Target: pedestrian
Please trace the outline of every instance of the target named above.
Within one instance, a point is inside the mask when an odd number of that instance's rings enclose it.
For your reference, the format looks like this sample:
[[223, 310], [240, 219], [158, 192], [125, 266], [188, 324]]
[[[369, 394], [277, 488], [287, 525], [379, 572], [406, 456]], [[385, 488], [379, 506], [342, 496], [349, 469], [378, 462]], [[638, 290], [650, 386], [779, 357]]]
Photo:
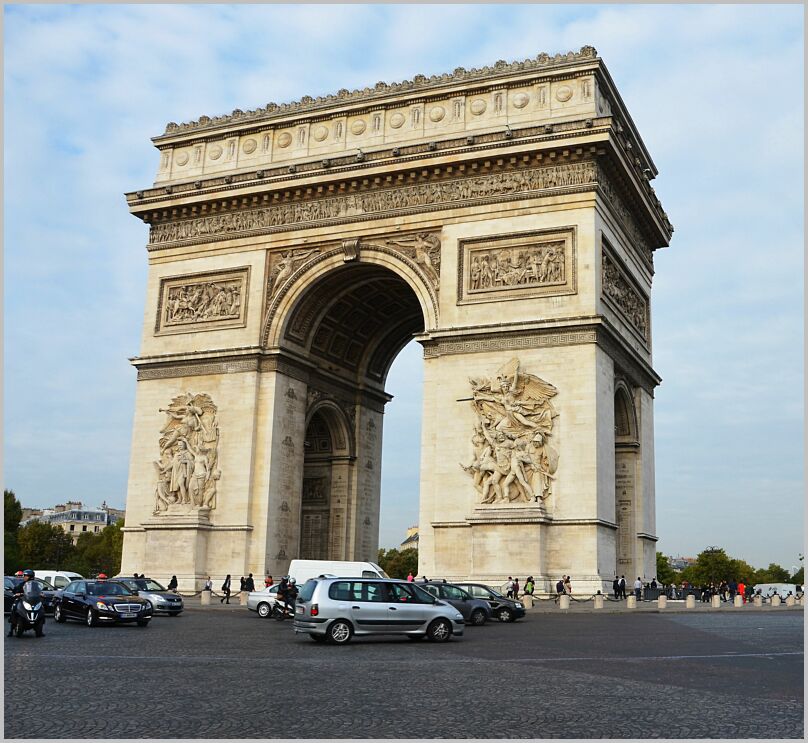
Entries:
[[267, 575], [265, 579], [265, 588], [270, 588], [273, 584], [274, 583], [272, 575]]
[[652, 589], [656, 589], [658, 586], [658, 585], [654, 576], [650, 584], [650, 588]]
[[245, 582], [246, 580], [244, 576], [243, 575], [240, 579], [240, 591], [244, 591], [245, 589]]
[[411, 571], [410, 571], [407, 576], [407, 582], [414, 582], [414, 577]]
[[744, 582], [742, 578], [738, 583], [736, 589], [738, 595], [742, 596], [743, 600], [743, 603], [746, 603], [746, 587]]
[[533, 576], [528, 576], [525, 581], [524, 594], [529, 596], [533, 596], [534, 592], [534, 581]]
[[228, 573], [222, 585], [221, 589], [224, 595], [220, 600], [220, 603], [230, 603], [229, 598], [230, 600], [231, 588], [231, 575]]
[[422, 576], [421, 582], [426, 583], [428, 582], [428, 579], [426, 575]]
[[255, 586], [252, 572], [251, 574], [250, 572], [244, 584], [244, 588], [247, 592], [251, 592], [255, 591]]
[[738, 585], [737, 581], [733, 578], [729, 583], [728, 587], [729, 589], [729, 596], [730, 600], [734, 600], [735, 597], [738, 593]]
[[178, 583], [176, 575], [173, 575], [168, 585], [168, 590], [171, 591], [176, 591], [178, 586]]
[[620, 599], [620, 583], [619, 579], [616, 575], [612, 584], [613, 593], [615, 599]]
[[556, 586], [556, 595], [554, 601], [557, 604], [561, 595], [564, 594], [565, 590], [564, 583], [564, 579], [562, 575], [562, 578], [557, 581]]
[[211, 578], [211, 576], [208, 576], [204, 584], [203, 589], [205, 591], [212, 591], [212, 586], [213, 586]]
[[619, 582], [620, 594], [620, 599], [627, 599], [626, 588], [626, 583], [625, 576], [622, 574]]
[[565, 594], [570, 595], [572, 594], [571, 580], [571, 576], [567, 575], [564, 580], [564, 590]]
[[669, 587], [670, 591], [670, 596], [669, 596], [671, 600], [677, 600], [676, 586], [675, 582], [672, 582]]
[[513, 578], [509, 575], [506, 584], [506, 597], [513, 599]]
[[518, 578], [514, 578], [512, 591], [513, 595], [512, 597], [513, 599], [517, 599], [518, 597], [520, 588]]
[[634, 584], [634, 591], [636, 599], [639, 601], [641, 600], [641, 596], [643, 584], [641, 578], [638, 576]]

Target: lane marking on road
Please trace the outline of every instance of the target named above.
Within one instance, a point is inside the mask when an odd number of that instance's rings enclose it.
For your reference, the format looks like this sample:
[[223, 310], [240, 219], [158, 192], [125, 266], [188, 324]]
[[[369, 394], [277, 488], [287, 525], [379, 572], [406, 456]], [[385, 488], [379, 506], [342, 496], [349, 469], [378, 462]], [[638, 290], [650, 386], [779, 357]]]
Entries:
[[[437, 660], [442, 662], [469, 663], [489, 662], [498, 664], [507, 663], [557, 663], [580, 662], [607, 662], [634, 663], [661, 660], [704, 660], [751, 658], [767, 658], [797, 656], [804, 656], [804, 651], [785, 651], [777, 652], [718, 654], [650, 656], [612, 656], [525, 658], [504, 659], [500, 658], [492, 658], [442, 657]], [[213, 662], [231, 661], [248, 662], [277, 662], [277, 656], [269, 657], [166, 655], [126, 655], [39, 653], [23, 652], [11, 654], [6, 652], [7, 661], [17, 658], [33, 658], [103, 660], [137, 660], [172, 661], [183, 660]], [[383, 663], [405, 663], [424, 660], [435, 662], [436, 658], [392, 658], [364, 659], [360, 662]], [[337, 655], [327, 659], [321, 657], [295, 658], [295, 663], [338, 661]]]

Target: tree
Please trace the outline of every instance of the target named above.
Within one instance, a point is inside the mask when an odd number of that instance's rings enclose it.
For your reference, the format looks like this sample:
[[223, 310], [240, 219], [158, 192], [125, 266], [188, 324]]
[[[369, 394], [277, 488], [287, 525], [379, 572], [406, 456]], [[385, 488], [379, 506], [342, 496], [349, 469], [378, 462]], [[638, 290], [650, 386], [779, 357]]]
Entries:
[[724, 579], [728, 580], [741, 578], [734, 573], [738, 568], [737, 561], [732, 560], [721, 547], [709, 547], [698, 555], [695, 563], [682, 570], [680, 576], [682, 580], [694, 585], [700, 585], [711, 582], [717, 583]]
[[798, 585], [804, 585], [804, 567], [800, 567], [800, 568], [791, 578], [789, 582], [794, 583]]
[[19, 569], [19, 552], [17, 532], [22, 516], [22, 508], [13, 491], [4, 489], [4, 568], [6, 574], [10, 574]]
[[667, 557], [662, 552], [656, 551], [656, 575], [657, 581], [665, 585], [670, 585], [677, 577], [677, 573], [670, 565]]
[[19, 547], [19, 561], [24, 567], [34, 569], [63, 569], [70, 559], [73, 549], [70, 537], [60, 527], [37, 521], [32, 521], [25, 526], [19, 529], [17, 535]]
[[754, 584], [767, 583], [787, 583], [791, 582], [790, 575], [788, 570], [771, 562], [767, 568], [756, 571], [754, 578]]
[[414, 575], [417, 573], [418, 565], [418, 553], [417, 549], [408, 549], [402, 550], [392, 549], [388, 550], [380, 549], [378, 555], [378, 563], [387, 574], [394, 578], [405, 579], [410, 572]]

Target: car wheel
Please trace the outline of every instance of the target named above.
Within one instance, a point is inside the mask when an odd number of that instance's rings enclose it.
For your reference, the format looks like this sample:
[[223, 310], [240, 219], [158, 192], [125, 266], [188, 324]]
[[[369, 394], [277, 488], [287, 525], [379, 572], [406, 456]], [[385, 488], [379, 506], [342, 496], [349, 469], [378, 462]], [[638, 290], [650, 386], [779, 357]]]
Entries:
[[310, 638], [314, 641], [318, 643], [324, 643], [327, 639], [326, 635], [310, 634], [309, 633]]
[[432, 642], [445, 642], [450, 638], [452, 633], [450, 623], [445, 619], [440, 618], [435, 620], [428, 626], [426, 637]]
[[337, 620], [330, 625], [327, 632], [328, 641], [334, 644], [345, 644], [349, 642], [352, 636], [353, 632], [352, 626], [347, 621], [341, 620]]
[[63, 623], [67, 620], [60, 605], [57, 604], [54, 610], [54, 620], [59, 623]]
[[268, 617], [272, 612], [270, 605], [265, 602], [263, 602], [258, 605], [257, 610], [259, 617], [264, 618]]
[[150, 620], [137, 620], [137, 625], [140, 627], [146, 627], [150, 624], [149, 623]]
[[470, 621], [472, 625], [479, 626], [483, 625], [487, 620], [487, 618], [484, 610], [480, 609], [475, 609], [470, 616]]
[[503, 608], [498, 611], [497, 617], [500, 622], [509, 622], [513, 620], [513, 614], [511, 610], [507, 608]]
[[95, 627], [97, 623], [97, 619], [94, 610], [89, 609], [86, 618], [86, 623], [88, 627]]

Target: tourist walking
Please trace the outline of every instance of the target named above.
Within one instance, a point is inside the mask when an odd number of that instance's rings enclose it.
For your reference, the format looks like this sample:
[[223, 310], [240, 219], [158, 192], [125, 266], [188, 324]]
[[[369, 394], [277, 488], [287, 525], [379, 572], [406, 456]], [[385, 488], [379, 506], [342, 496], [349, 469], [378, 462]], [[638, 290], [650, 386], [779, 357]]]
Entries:
[[513, 598], [513, 578], [509, 575], [506, 584], [506, 594], [507, 598]]
[[228, 573], [222, 585], [221, 590], [224, 595], [220, 600], [220, 603], [230, 603], [229, 599], [231, 594], [231, 575]]
[[213, 587], [212, 581], [210, 576], [208, 576], [205, 582], [202, 590], [205, 591], [212, 591], [212, 585]]
[[274, 583], [272, 575], [267, 575], [265, 579], [265, 588], [270, 588]]
[[244, 591], [245, 589], [245, 582], [246, 580], [244, 576], [240, 577], [240, 591]]
[[518, 578], [514, 578], [512, 592], [512, 598], [517, 600], [520, 588]]
[[556, 595], [554, 599], [554, 603], [558, 603], [561, 595], [565, 593], [564, 578], [563, 576], [556, 584]]
[[171, 591], [176, 591], [178, 586], [178, 583], [176, 575], [173, 575], [169, 583], [168, 584], [168, 590]]
[[525, 582], [524, 594], [529, 596], [533, 596], [535, 586], [534, 585], [534, 581], [533, 576], [528, 576]]
[[620, 598], [620, 584], [619, 577], [615, 576], [612, 586], [614, 596], [615, 600]]
[[244, 584], [244, 588], [247, 592], [251, 592], [255, 591], [255, 586], [252, 572], [251, 574], [250, 572]]
[[414, 582], [414, 577], [411, 571], [410, 571], [407, 576], [407, 582]]
[[634, 584], [634, 591], [636, 599], [639, 601], [641, 600], [642, 589], [643, 585], [641, 578], [638, 576]]
[[564, 580], [564, 593], [568, 595], [572, 595], [571, 578], [568, 574]]
[[626, 587], [626, 583], [625, 576], [622, 574], [619, 582], [620, 596], [621, 599], [627, 599]]
[[743, 600], [743, 603], [746, 603], [746, 587], [744, 583], [743, 579], [739, 581], [736, 588], [738, 595], [742, 596]]

